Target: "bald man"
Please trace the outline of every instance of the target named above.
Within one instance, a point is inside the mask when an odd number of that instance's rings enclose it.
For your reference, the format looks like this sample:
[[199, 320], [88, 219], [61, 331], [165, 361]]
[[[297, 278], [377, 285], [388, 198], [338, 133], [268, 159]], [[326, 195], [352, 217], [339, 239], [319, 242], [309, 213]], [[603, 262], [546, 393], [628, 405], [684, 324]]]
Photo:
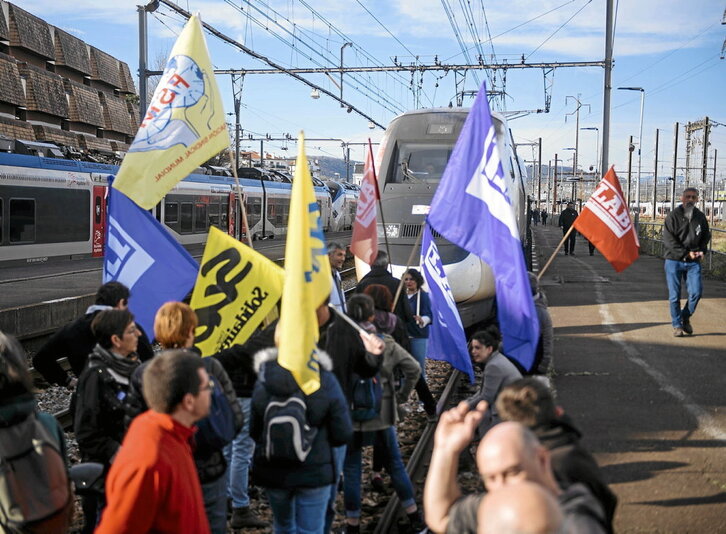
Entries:
[[552, 494], [536, 483], [525, 481], [509, 484], [489, 493], [483, 498], [478, 511], [478, 534], [559, 534], [563, 521], [563, 514], [559, 505]]
[[[525, 480], [536, 483], [557, 499], [564, 513], [563, 532], [577, 534], [603, 534], [607, 531], [603, 508], [583, 484], [574, 484], [563, 491], [557, 483], [551, 469], [549, 453], [539, 442], [534, 434], [520, 423], [506, 422], [495, 426], [486, 434], [477, 451], [477, 467], [488, 492]], [[457, 480], [459, 455], [471, 441], [475, 430], [487, 409], [486, 403], [481, 401], [474, 411], [463, 401], [459, 406], [442, 414], [435, 435], [434, 447], [424, 492], [424, 506], [427, 524], [434, 532], [467, 533], [475, 534], [477, 530], [477, 510], [483, 495], [469, 495], [463, 498]]]

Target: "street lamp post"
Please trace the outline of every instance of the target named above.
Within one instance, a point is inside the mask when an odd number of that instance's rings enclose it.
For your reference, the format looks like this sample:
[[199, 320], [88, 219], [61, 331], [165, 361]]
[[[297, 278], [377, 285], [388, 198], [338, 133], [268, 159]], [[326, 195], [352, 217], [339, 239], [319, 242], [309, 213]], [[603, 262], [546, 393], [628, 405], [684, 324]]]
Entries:
[[596, 131], [597, 135], [596, 146], [596, 161], [595, 170], [596, 176], [600, 174], [599, 164], [600, 166], [600, 148], [599, 131], [599, 127], [582, 127], [581, 130], [588, 130], [592, 131], [592, 130]]
[[640, 207], [640, 196], [641, 174], [642, 144], [643, 117], [644, 107], [644, 100], [645, 90], [641, 87], [618, 87], [618, 90], [640, 91], [641, 95], [640, 118], [638, 152], [638, 167], [636, 189], [636, 210], [635, 219], [636, 229], [639, 225]]
[[576, 203], [576, 183], [577, 178], [576, 175], [577, 169], [575, 168], [576, 164], [576, 160], [577, 148], [575, 147], [566, 147], [561, 150], [573, 151], [573, 165], [572, 170], [571, 193], [571, 202]]

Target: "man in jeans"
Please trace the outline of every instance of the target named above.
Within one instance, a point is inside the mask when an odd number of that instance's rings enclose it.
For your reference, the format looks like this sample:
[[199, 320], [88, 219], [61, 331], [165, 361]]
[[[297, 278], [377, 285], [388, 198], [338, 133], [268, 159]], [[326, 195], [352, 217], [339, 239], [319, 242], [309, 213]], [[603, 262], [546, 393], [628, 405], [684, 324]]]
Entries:
[[[698, 191], [694, 188], [685, 188], [681, 197], [682, 204], [666, 216], [663, 232], [663, 242], [665, 249], [665, 272], [669, 295], [671, 319], [675, 337], [694, 334], [690, 320], [702, 295], [701, 260], [706, 251], [710, 236], [709, 226], [705, 215], [695, 207], [698, 200]], [[680, 302], [682, 279], [685, 279], [688, 296], [685, 306], [681, 309]]]

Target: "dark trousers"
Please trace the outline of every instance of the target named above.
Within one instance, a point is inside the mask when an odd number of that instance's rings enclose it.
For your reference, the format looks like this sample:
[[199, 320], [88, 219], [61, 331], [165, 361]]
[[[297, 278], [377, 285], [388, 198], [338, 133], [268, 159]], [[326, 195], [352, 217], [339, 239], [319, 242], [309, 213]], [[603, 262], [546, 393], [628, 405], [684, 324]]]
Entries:
[[[573, 230], [567, 239], [564, 244], [564, 248], [565, 254], [570, 254], [574, 252], [575, 243], [576, 235], [576, 231]], [[566, 234], [569, 228], [563, 227], [563, 235]]]

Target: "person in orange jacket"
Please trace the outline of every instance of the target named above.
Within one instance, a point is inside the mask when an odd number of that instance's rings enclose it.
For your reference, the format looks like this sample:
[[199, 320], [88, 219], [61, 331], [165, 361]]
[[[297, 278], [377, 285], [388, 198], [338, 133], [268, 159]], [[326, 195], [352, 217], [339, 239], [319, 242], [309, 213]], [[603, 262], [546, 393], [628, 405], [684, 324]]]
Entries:
[[153, 532], [159, 534], [190, 532], [197, 534], [210, 534], [209, 524], [206, 516], [202, 493], [193, 458], [190, 442], [196, 422], [208, 415], [211, 403], [212, 382], [204, 367], [202, 358], [182, 350], [170, 350], [161, 353], [150, 362], [144, 373], [144, 398], [151, 409], [134, 419], [113, 462], [106, 481], [107, 504], [95, 534], [141, 534]]

